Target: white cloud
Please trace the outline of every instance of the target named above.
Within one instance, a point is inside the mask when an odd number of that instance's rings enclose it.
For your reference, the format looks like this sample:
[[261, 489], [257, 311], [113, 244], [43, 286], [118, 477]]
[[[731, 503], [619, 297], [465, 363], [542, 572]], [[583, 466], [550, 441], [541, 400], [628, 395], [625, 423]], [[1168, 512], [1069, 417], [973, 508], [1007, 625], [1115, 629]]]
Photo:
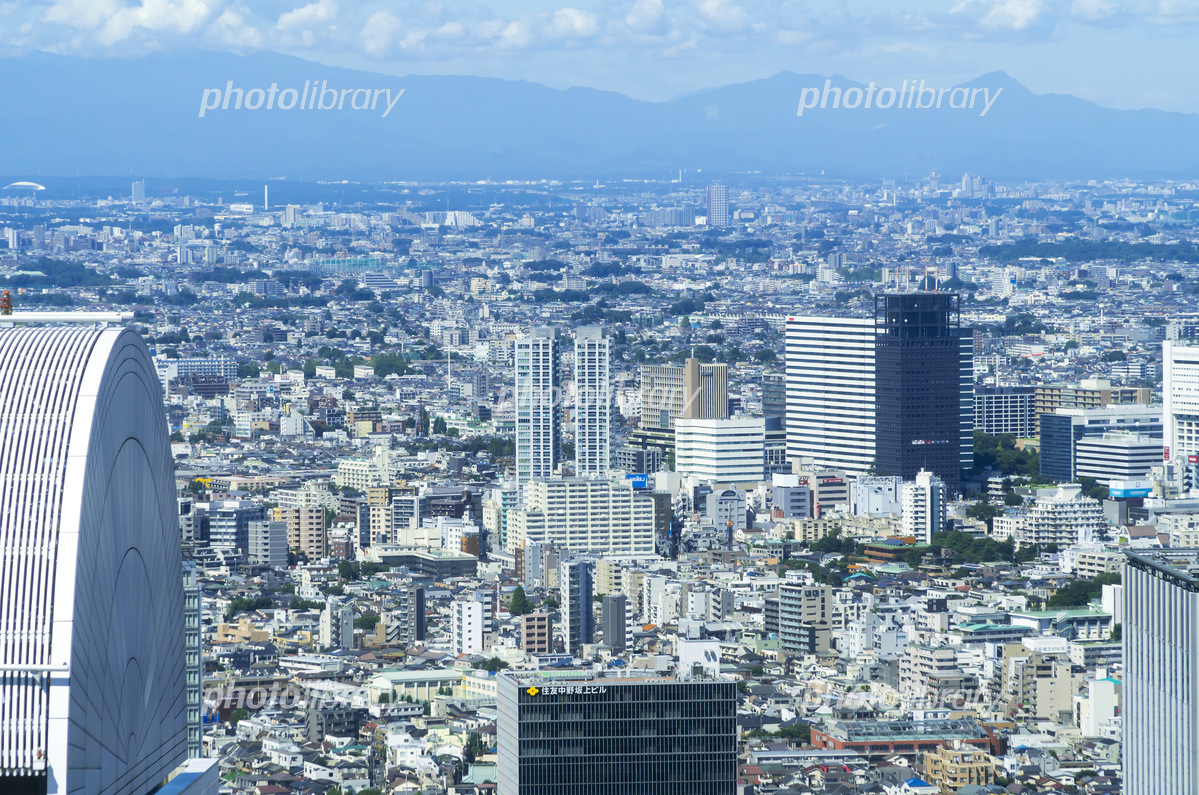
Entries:
[[627, 27], [635, 33], [651, 35], [664, 33], [668, 28], [665, 10], [662, 0], [637, 0], [626, 15], [624, 20]]
[[389, 54], [398, 40], [402, 29], [402, 21], [389, 10], [375, 12], [367, 21], [361, 31], [363, 49], [370, 55], [377, 58], [382, 58]]
[[1070, 11], [1071, 16], [1084, 21], [1098, 21], [1108, 19], [1114, 16], [1119, 9], [1116, 4], [1108, 0], [1072, 0]]
[[553, 15], [548, 26], [548, 34], [556, 38], [586, 38], [594, 36], [599, 32], [600, 27], [598, 17], [593, 13], [573, 8], [563, 8], [556, 11]]
[[1043, 21], [1049, 14], [1050, 8], [1044, 0], [965, 0], [953, 8], [952, 13], [968, 16], [977, 15], [975, 23], [978, 27], [993, 30], [1024, 31]]
[[281, 31], [292, 32], [327, 27], [336, 20], [338, 8], [335, 0], [316, 0], [316, 1], [284, 13], [279, 16], [276, 27]]
[[744, 30], [749, 22], [749, 14], [740, 6], [728, 0], [699, 0], [693, 5], [698, 15], [697, 21], [701, 27], [715, 33], [738, 33]]

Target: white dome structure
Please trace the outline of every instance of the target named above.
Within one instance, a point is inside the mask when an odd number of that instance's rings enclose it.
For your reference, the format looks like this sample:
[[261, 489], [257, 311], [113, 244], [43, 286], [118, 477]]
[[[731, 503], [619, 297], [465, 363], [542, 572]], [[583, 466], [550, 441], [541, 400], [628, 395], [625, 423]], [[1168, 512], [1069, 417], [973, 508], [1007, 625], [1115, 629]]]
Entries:
[[185, 676], [180, 542], [175, 519], [175, 488], [160, 385], [149, 352], [137, 334], [121, 328], [75, 327], [23, 327], [0, 330], [0, 640], [0, 791], [7, 793], [144, 793], [155, 789], [186, 757]]

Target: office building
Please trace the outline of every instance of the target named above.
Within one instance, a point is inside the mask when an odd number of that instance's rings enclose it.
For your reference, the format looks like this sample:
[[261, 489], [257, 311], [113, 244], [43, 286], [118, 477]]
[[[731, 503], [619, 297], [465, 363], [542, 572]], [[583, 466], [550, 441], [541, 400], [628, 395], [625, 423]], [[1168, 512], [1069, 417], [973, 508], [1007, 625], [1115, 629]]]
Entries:
[[72, 327], [19, 327], [0, 330], [0, 432], [7, 453], [0, 459], [0, 481], [5, 485], [4, 510], [0, 512], [0, 655], [5, 669], [0, 681], [0, 790], [15, 793], [79, 792], [139, 795], [155, 790], [188, 756], [188, 669], [183, 572], [173, 465], [157, 372], [146, 346], [134, 331], [89, 325]]
[[652, 492], [638, 489], [629, 481], [614, 482], [581, 478], [564, 478], [552, 480], [534, 480], [527, 483], [525, 505], [507, 511], [508, 533], [508, 550], [512, 551], [529, 543], [551, 544], [561, 551], [643, 556], [653, 555], [655, 547], [655, 523], [658, 507]]
[[1062, 409], [1097, 409], [1120, 405], [1136, 405], [1149, 406], [1152, 401], [1152, 390], [1144, 387], [1113, 387], [1108, 379], [1093, 378], [1083, 380], [1078, 384], [1043, 384], [1035, 386], [1034, 407], [1034, 415], [1038, 421], [1037, 432], [1041, 415], [1056, 413]]
[[1183, 345], [1168, 340], [1163, 343], [1163, 421], [1165, 425], [1166, 458], [1199, 454], [1199, 346]]
[[133, 204], [141, 204], [145, 202], [145, 180], [137, 180], [132, 182], [131, 196]]
[[628, 601], [624, 594], [608, 594], [603, 597], [601, 605], [601, 618], [600, 627], [603, 638], [603, 643], [609, 647], [615, 655], [628, 649], [630, 643]]
[[550, 654], [553, 650], [552, 622], [549, 614], [544, 612], [537, 612], [523, 615], [519, 617], [520, 649], [529, 654]]
[[709, 227], [725, 227], [729, 225], [729, 215], [728, 192], [727, 186], [720, 184], [712, 184], [707, 189], [706, 201], [707, 221]]
[[910, 481], [925, 469], [939, 477], [952, 494], [960, 491], [962, 426], [961, 384], [962, 346], [960, 331], [960, 296], [944, 293], [876, 294], [875, 299], [875, 322], [877, 331], [875, 468], [878, 474], [895, 475]]
[[1150, 795], [1199, 792], [1199, 678], [1193, 669], [1199, 657], [1199, 549], [1143, 550], [1128, 553], [1122, 576], [1124, 594], [1122, 624], [1124, 674], [1122, 705], [1123, 757], [1123, 782], [1125, 795]]
[[763, 376], [761, 385], [762, 415], [768, 420], [777, 418], [780, 422], [780, 427], [785, 430], [786, 424], [787, 398], [787, 383], [785, 374], [768, 374]]
[[760, 417], [738, 417], [716, 420], [678, 418], [675, 424], [675, 471], [684, 475], [692, 475], [703, 480], [740, 483], [760, 481], [764, 479], [765, 432], [764, 420]]
[[1082, 437], [1076, 442], [1075, 453], [1076, 478], [1089, 477], [1104, 483], [1114, 480], [1126, 480], [1139, 479], [1149, 475], [1153, 467], [1161, 464], [1163, 460], [1163, 439], [1122, 432], [1116, 432]]
[[1030, 438], [1036, 436], [1037, 427], [1035, 410], [1034, 387], [1010, 387], [975, 387], [973, 404], [974, 416], [974, 428], [991, 435], [1011, 434], [1017, 438]]
[[872, 318], [791, 317], [786, 322], [787, 404], [787, 455], [790, 460], [811, 459], [814, 466], [844, 470], [856, 474], [866, 474], [875, 464], [875, 324]]
[[645, 365], [641, 367], [641, 425], [643, 429], [673, 429], [678, 418], [699, 419], [724, 419], [729, 417], [728, 404], [728, 364], [704, 364], [690, 357], [683, 366], [667, 365]]
[[250, 521], [249, 528], [250, 545], [248, 559], [251, 565], [269, 566], [274, 569], [286, 569], [288, 564], [287, 524], [282, 521]]
[[481, 602], [459, 600], [451, 603], [451, 626], [450, 637], [452, 653], [456, 656], [467, 654], [481, 654], [484, 649], [483, 638], [484, 606]]
[[1161, 407], [1134, 405], [1123, 405], [1091, 409], [1065, 408], [1040, 416], [1040, 472], [1043, 477], [1067, 483], [1077, 478], [1077, 445], [1083, 438], [1114, 432], [1127, 432], [1158, 439], [1163, 438], [1163, 417]]
[[353, 648], [354, 619], [353, 608], [348, 605], [343, 605], [337, 598], [329, 597], [321, 613], [319, 621], [319, 642], [322, 648], [329, 650], [348, 650]]
[[945, 529], [947, 513], [947, 487], [938, 477], [927, 471], [920, 471], [913, 482], [904, 482], [902, 486], [902, 514], [901, 523], [903, 535], [917, 538], [920, 543], [931, 543], [932, 535]]
[[877, 294], [874, 318], [791, 316], [786, 323], [787, 396], [787, 456], [793, 463], [807, 458], [814, 467], [838, 469], [854, 475], [878, 474], [898, 476], [910, 481], [922, 467], [940, 476], [952, 493], [958, 491], [961, 469], [973, 466], [973, 334], [959, 327], [959, 297], [948, 293]]
[[628, 795], [633, 792], [660, 795], [734, 795], [737, 791], [736, 684], [731, 680], [615, 677], [564, 681], [544, 676], [503, 672], [499, 676], [497, 689], [498, 795]]
[[561, 353], [557, 330], [551, 327], [536, 327], [515, 342], [515, 387], [516, 462], [517, 480], [522, 484], [532, 479], [552, 477], [558, 468], [561, 450]]
[[576, 475], [583, 477], [605, 477], [611, 467], [612, 446], [611, 421], [615, 409], [611, 370], [611, 352], [610, 341], [598, 326], [587, 326], [576, 329], [575, 336], [575, 418]]
[[594, 561], [578, 559], [560, 560], [558, 575], [558, 586], [560, 594], [560, 606], [565, 652], [574, 655], [579, 654], [582, 645], [594, 642], [593, 588], [594, 570]]

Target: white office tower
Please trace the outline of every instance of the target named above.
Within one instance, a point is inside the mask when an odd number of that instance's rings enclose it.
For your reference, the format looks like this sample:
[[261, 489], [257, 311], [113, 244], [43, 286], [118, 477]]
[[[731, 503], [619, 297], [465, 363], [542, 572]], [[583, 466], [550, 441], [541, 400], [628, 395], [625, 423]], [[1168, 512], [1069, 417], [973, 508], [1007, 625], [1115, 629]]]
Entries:
[[866, 474], [875, 461], [875, 320], [870, 318], [791, 317], [786, 322], [787, 424], [787, 460], [811, 459], [815, 467], [838, 469], [855, 474]]
[[1124, 591], [1122, 625], [1124, 673], [1123, 680], [1123, 774], [1125, 795], [1158, 795], [1162, 793], [1199, 793], [1199, 645], [1199, 549], [1128, 552], [1122, 574]]
[[561, 443], [561, 380], [560, 349], [556, 329], [549, 327], [536, 327], [515, 343], [516, 457], [517, 480], [522, 484], [533, 478], [550, 478], [558, 467]]
[[467, 654], [481, 654], [484, 650], [483, 636], [484, 604], [476, 601], [456, 601], [451, 603], [451, 643], [452, 653], [456, 656]]
[[914, 536], [924, 543], [930, 543], [932, 534], [944, 530], [947, 515], [946, 486], [942, 480], [929, 472], [922, 470], [918, 474], [914, 482], [904, 483], [902, 487], [902, 531], [904, 536]]
[[321, 614], [319, 625], [319, 640], [322, 647], [328, 650], [348, 650], [353, 648], [354, 615], [352, 607], [341, 604], [336, 598], [329, 598], [324, 609]]
[[756, 482], [764, 480], [765, 422], [762, 417], [739, 417], [727, 419], [677, 419], [675, 423], [675, 470], [681, 474], [694, 476], [706, 481], [745, 483]]
[[1183, 455], [1199, 455], [1199, 346], [1184, 345], [1167, 340], [1163, 344], [1163, 420], [1167, 459]]
[[611, 372], [611, 352], [610, 341], [599, 326], [587, 326], [576, 329], [575, 342], [575, 418], [576, 474], [582, 477], [605, 477], [611, 467], [611, 425], [614, 402]]
[[[0, 530], [0, 792], [99, 793], [134, 795], [154, 791], [188, 755], [187, 670], [182, 566], [173, 467], [159, 382], [149, 351], [135, 332], [91, 324], [71, 327], [8, 328], [0, 330], [0, 483], [4, 496]], [[210, 765], [210, 785], [215, 793], [216, 770]]]

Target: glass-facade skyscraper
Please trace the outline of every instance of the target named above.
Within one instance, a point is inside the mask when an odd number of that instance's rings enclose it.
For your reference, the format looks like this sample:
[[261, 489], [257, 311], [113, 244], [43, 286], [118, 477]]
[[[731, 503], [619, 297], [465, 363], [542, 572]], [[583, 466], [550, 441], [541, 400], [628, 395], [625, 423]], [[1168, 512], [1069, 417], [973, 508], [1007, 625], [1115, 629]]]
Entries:
[[608, 678], [556, 680], [548, 676], [501, 674], [498, 684], [499, 795], [733, 795], [736, 791], [737, 755], [736, 688], [732, 680], [653, 678]]

